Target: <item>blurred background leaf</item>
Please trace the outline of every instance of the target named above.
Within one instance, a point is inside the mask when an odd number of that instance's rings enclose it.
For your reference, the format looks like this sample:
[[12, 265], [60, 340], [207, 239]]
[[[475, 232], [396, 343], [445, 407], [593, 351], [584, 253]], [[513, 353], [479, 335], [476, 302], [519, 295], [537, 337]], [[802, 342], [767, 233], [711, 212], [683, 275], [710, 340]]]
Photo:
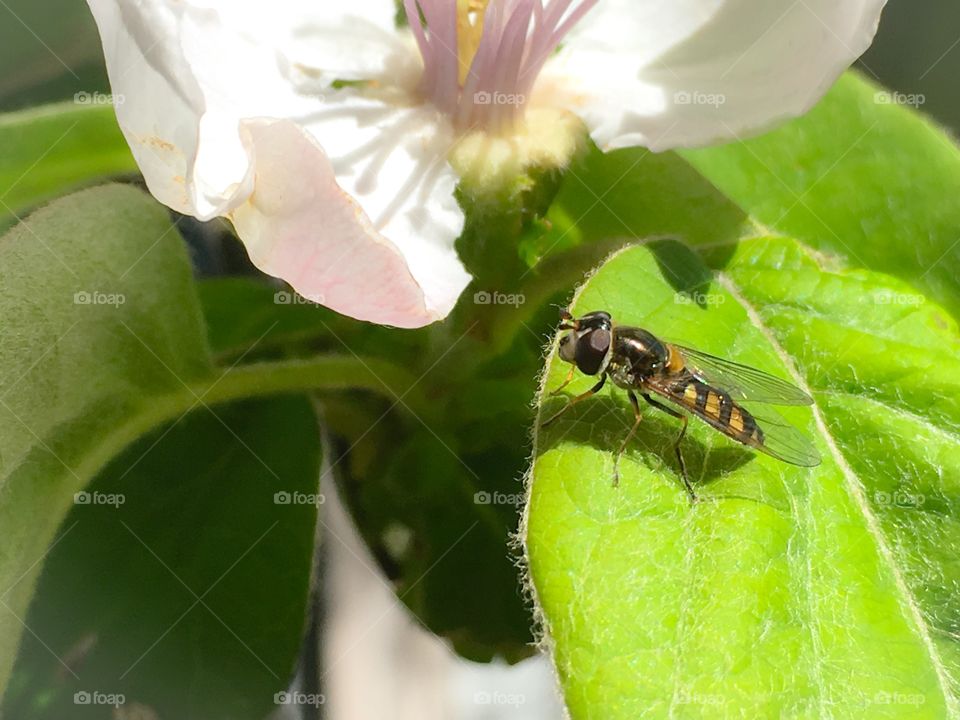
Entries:
[[[137, 704], [155, 709], [159, 717], [189, 720], [257, 720], [274, 708], [274, 694], [286, 690], [300, 650], [312, 573], [320, 470], [319, 429], [309, 400], [289, 397], [244, 402], [196, 412], [141, 439], [110, 464], [84, 492], [90, 503], [76, 505], [66, 517], [59, 540], [49, 555], [25, 624], [42, 629], [42, 638], [26, 635], [4, 705], [4, 716], [26, 720], [103, 718], [107, 709], [98, 705], [77, 706], [74, 693], [123, 694], [127, 707]], [[95, 501], [122, 498], [116, 506]]]
[[92, 184], [110, 176], [127, 173], [139, 173], [127, 146], [119, 130], [112, 107], [60, 103], [35, 110], [27, 110], [0, 116], [0, 228], [11, 225], [34, 206], [82, 186]]
[[187, 383], [211, 377], [212, 369], [186, 251], [165, 211], [141, 191], [121, 186], [104, 186], [57, 200], [0, 238], [0, 447], [0, 524], [4, 529], [4, 542], [0, 544], [0, 590], [7, 612], [0, 613], [0, 685], [4, 684], [12, 663], [27, 604], [44, 556], [74, 496], [121, 449], [183, 403]]

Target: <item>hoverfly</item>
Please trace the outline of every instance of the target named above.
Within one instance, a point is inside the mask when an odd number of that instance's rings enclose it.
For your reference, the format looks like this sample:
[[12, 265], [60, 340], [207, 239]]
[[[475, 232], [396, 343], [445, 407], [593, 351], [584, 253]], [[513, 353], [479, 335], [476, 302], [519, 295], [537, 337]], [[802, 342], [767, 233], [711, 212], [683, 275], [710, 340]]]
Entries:
[[546, 427], [574, 405], [598, 393], [609, 376], [615, 385], [626, 390], [636, 419], [614, 458], [614, 485], [618, 482], [619, 460], [642, 420], [637, 394], [641, 395], [647, 403], [681, 420], [683, 425], [673, 446], [685, 488], [692, 502], [698, 499], [689, 480], [680, 445], [687, 429], [688, 412], [733, 440], [785, 462], [810, 468], [820, 463], [820, 455], [807, 438], [773, 411], [756, 412], [741, 406], [742, 401], [779, 405], [808, 405], [813, 402], [809, 395], [787, 382], [752, 368], [709, 355], [693, 349], [661, 341], [650, 332], [641, 328], [615, 325], [609, 312], [595, 311], [576, 319], [563, 309], [561, 330], [568, 331], [560, 340], [558, 354], [562, 360], [573, 365], [564, 383], [550, 394], [556, 395], [573, 380], [575, 371], [601, 378], [591, 389], [572, 398], [567, 405], [541, 425]]

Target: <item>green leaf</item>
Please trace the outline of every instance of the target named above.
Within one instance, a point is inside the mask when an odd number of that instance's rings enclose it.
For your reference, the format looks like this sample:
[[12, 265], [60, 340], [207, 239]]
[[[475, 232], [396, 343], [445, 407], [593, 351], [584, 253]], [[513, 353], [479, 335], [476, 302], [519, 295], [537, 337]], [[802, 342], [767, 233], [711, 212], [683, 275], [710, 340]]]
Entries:
[[27, 209], [105, 176], [138, 171], [118, 127], [112, 105], [77, 104], [72, 102], [51, 105], [0, 116], [0, 228], [10, 224]]
[[186, 253], [164, 210], [140, 191], [116, 185], [85, 191], [58, 201], [34, 215], [0, 239], [0, 466], [0, 527], [4, 527], [4, 541], [0, 547], [0, 590], [6, 608], [0, 614], [0, 687], [7, 678], [33, 586], [45, 552], [76, 493], [118, 452], [161, 420], [185, 408], [185, 385], [213, 374]]
[[744, 212], [733, 204], [686, 162], [672, 152], [656, 154], [644, 148], [629, 148], [604, 154], [594, 147], [580, 164], [571, 169], [546, 217], [546, 230], [539, 242], [541, 256], [552, 255], [576, 246], [621, 237], [626, 239], [679, 236], [691, 245], [729, 243], [753, 226]]
[[[41, 209], [0, 239], [0, 462], [0, 526], [5, 530], [0, 552], [0, 690], [7, 683], [30, 598], [47, 550], [78, 492], [127, 447], [157, 427], [208, 407], [242, 398], [317, 390], [388, 392], [387, 388], [404, 386], [406, 406], [424, 412], [425, 400], [405, 371], [383, 360], [348, 356], [245, 364], [217, 370], [212, 362], [186, 250], [165, 210], [140, 191], [125, 186], [108, 186], [79, 192]], [[296, 434], [286, 423], [270, 422], [265, 431]]]
[[232, 277], [206, 279], [198, 283], [200, 300], [207, 323], [209, 340], [213, 351], [218, 357], [242, 358], [246, 363], [261, 354], [276, 354], [279, 349], [288, 354], [314, 355], [322, 351], [343, 355], [361, 354], [367, 357], [380, 356], [392, 360], [399, 355], [425, 359], [424, 344], [430, 330], [403, 330], [359, 322], [307, 301], [289, 289], [276, 287], [260, 279]]
[[74, 693], [123, 694], [127, 708], [136, 703], [153, 708], [160, 717], [259, 720], [274, 708], [274, 694], [286, 689], [300, 646], [312, 566], [320, 468], [319, 428], [308, 400], [290, 397], [246, 402], [195, 413], [142, 439], [117, 458], [80, 497], [91, 502], [73, 507], [49, 556], [26, 622], [39, 636], [26, 635], [5, 706], [5, 716], [27, 719], [102, 717], [103, 707], [77, 707]]
[[199, 296], [208, 328], [208, 337], [213, 352], [219, 355], [232, 355], [241, 356], [245, 353], [274, 348], [279, 344], [289, 345], [324, 334], [321, 324], [323, 311], [319, 306], [306, 302], [290, 291], [272, 287], [259, 280], [233, 277], [205, 279], [198, 284]]
[[[363, 537], [400, 598], [429, 630], [450, 640], [455, 650], [468, 659], [487, 662], [496, 655], [514, 662], [533, 653], [528, 607], [518, 590], [519, 574], [507, 548], [516, 523], [523, 492], [516, 473], [525, 461], [526, 449], [516, 442], [517, 433], [523, 433], [530, 414], [528, 401], [520, 419], [509, 415], [512, 406], [484, 418], [479, 416], [490, 409], [491, 392], [474, 404], [459, 396], [455, 401], [473, 410], [472, 424], [464, 423], [449, 403], [435, 403], [407, 412], [397, 412], [397, 402], [356, 396], [322, 399], [324, 421], [337, 440], [332, 467], [342, 495]], [[505, 435], [514, 430], [512, 438], [490, 443], [495, 428]], [[483, 424], [487, 436], [478, 442], [473, 436]], [[405, 406], [409, 399], [405, 392], [399, 394]], [[436, 374], [441, 377], [447, 366], [442, 364]]]
[[[678, 421], [647, 406], [639, 432], [621, 461], [620, 486], [612, 487], [613, 456], [633, 420], [624, 392], [609, 387], [537, 433], [524, 536], [529, 572], [572, 718], [664, 717], [942, 717], [960, 712], [955, 689], [960, 679], [958, 572], [953, 550], [960, 541], [960, 365], [957, 327], [944, 311], [898, 280], [871, 271], [832, 271], [800, 244], [782, 237], [756, 237], [740, 243], [719, 277], [680, 295], [663, 277], [698, 267], [696, 255], [680, 247], [630, 248], [609, 260], [576, 295], [574, 313], [606, 308], [622, 324], [635, 325], [786, 378], [811, 391], [816, 405], [778, 410], [813, 440], [824, 458], [819, 468], [798, 468], [742, 447], [693, 420], [682, 448], [701, 502], [690, 506], [671, 451]], [[547, 391], [560, 385], [569, 367], [551, 355], [544, 380]], [[562, 406], [563, 397], [544, 401], [540, 419]], [[596, 379], [579, 376], [568, 393], [585, 391]]]
[[[206, 280], [198, 284], [213, 347], [218, 353], [241, 356], [246, 363], [255, 354], [315, 352], [319, 347], [359, 363], [369, 377], [370, 388], [380, 390], [385, 399], [355, 392], [321, 398], [323, 423], [338, 440], [332, 464], [341, 491], [362, 535], [399, 597], [428, 629], [449, 640], [460, 655], [484, 662], [497, 655], [514, 662], [532, 653], [529, 611], [518, 589], [518, 572], [506, 548], [516, 524], [522, 490], [516, 478], [526, 459], [526, 449], [516, 442], [529, 426], [532, 370], [539, 358], [539, 349], [524, 366], [523, 378], [480, 379], [471, 375], [466, 386], [450, 391], [452, 374], [460, 372], [469, 341], [461, 336], [429, 354], [423, 344], [427, 333], [392, 330], [346, 320], [325, 309], [297, 302], [286, 290], [279, 291], [253, 279]], [[323, 376], [331, 384], [342, 372], [329, 359]], [[386, 363], [403, 362], [413, 373], [407, 377]], [[365, 372], [352, 368], [349, 382], [358, 387]], [[448, 401], [436, 402], [439, 393], [450, 396]]]
[[[362, 471], [349, 461], [346, 443], [341, 450], [342, 465], [337, 468], [340, 487], [363, 535], [403, 601], [431, 631], [450, 640], [459, 654], [475, 661], [489, 661], [496, 655], [513, 662], [532, 654], [529, 614], [518, 589], [518, 574], [507, 548], [522, 497], [522, 489], [511, 473], [523, 462], [518, 452], [486, 456], [483, 466], [470, 456], [463, 456], [442, 429], [415, 432], [386, 422], [367, 425], [373, 428], [369, 441], [379, 449], [372, 464]], [[363, 443], [350, 449], [354, 454], [364, 449]]]
[[41, 4], [25, 0], [4, 0], [4, 41], [0, 47], [0, 108], [31, 106], [72, 95], [79, 89], [110, 91], [97, 28], [88, 5], [70, 0], [49, 0]]
[[918, 287], [960, 317], [960, 255], [957, 244], [960, 233], [960, 152], [948, 136], [911, 108], [894, 102], [892, 94], [852, 73], [844, 76], [812, 112], [758, 138], [707, 149], [683, 152], [684, 157], [742, 209], [768, 227], [801, 240], [824, 253], [838, 256], [851, 266], [868, 268], [897, 276]]

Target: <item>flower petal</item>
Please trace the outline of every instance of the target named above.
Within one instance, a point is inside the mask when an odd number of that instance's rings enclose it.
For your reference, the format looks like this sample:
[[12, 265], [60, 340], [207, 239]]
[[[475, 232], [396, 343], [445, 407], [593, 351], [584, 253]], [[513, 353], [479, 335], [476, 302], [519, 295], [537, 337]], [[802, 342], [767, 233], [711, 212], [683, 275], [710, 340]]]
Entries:
[[669, 4], [653, 0], [601, 0], [570, 34], [559, 55], [548, 64], [539, 92], [548, 92], [584, 119], [597, 142], [606, 148], [641, 144], [656, 150], [728, 140], [766, 128], [778, 121], [804, 113], [822, 96], [840, 74], [870, 45], [885, 0], [675, 0]]
[[416, 158], [393, 152], [387, 162], [391, 168], [381, 187], [368, 192], [365, 204], [387, 212], [373, 221], [364, 209], [338, 185], [332, 162], [308, 132], [289, 120], [252, 120], [244, 123], [256, 169], [256, 188], [248, 201], [229, 213], [239, 235], [243, 238], [254, 264], [268, 274], [284, 278], [303, 296], [355, 318], [400, 327], [421, 327], [447, 315], [470, 279], [453, 251], [453, 242], [462, 228], [462, 216], [453, 199], [455, 178], [449, 169], [436, 173], [430, 188], [403, 192], [403, 178], [395, 177], [404, 161], [416, 165]]
[[[366, 320], [405, 327], [423, 326], [446, 315], [469, 280], [452, 247], [464, 219], [453, 195], [457, 179], [445, 159], [451, 141], [435, 113], [409, 103], [420, 66], [409, 32], [399, 33], [393, 28], [393, 0], [353, 0], [346, 10], [337, 4], [274, 0], [270, 3], [155, 0], [89, 0], [101, 33], [114, 94], [125, 98], [116, 108], [119, 121], [152, 193], [169, 207], [205, 220], [220, 215], [231, 217], [254, 262], [266, 272], [289, 281], [301, 293], [346, 314]], [[333, 79], [373, 80], [371, 87], [334, 89]], [[337, 150], [333, 158], [323, 148]]]
[[334, 3], [304, 3], [297, 0], [273, 0], [269, 3], [156, 0], [132, 3], [121, 0], [88, 0], [101, 34], [112, 91], [124, 100], [116, 106], [118, 120], [153, 195], [173, 209], [207, 220], [241, 203], [250, 190], [249, 165], [239, 134], [239, 119], [259, 116], [288, 117], [305, 113], [320, 104], [317, 98], [304, 93], [290, 77], [302, 71], [296, 54], [309, 45], [316, 76], [365, 77], [383, 71], [391, 53], [383, 52], [386, 39], [397, 35], [392, 29], [395, 10], [391, 0], [354, 0], [347, 12]]

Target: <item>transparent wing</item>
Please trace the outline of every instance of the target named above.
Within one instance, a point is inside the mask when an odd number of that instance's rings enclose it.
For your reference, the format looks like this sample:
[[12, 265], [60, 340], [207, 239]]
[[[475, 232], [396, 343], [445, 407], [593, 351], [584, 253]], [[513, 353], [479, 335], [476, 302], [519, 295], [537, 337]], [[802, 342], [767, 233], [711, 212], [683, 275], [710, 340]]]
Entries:
[[804, 392], [787, 381], [777, 378], [754, 368], [707, 354], [697, 350], [679, 345], [672, 346], [682, 354], [688, 369], [701, 381], [725, 391], [738, 401], [748, 401], [780, 405], [812, 405], [812, 398]]
[[644, 387], [675, 404], [703, 421], [718, 431], [736, 441], [790, 464], [807, 467], [812, 467], [820, 464], [821, 458], [819, 453], [807, 437], [771, 408], [766, 407], [757, 412], [752, 409], [742, 408], [751, 415], [762, 432], [762, 439], [758, 440], [754, 437], [745, 438], [715, 417], [702, 410], [673, 385], [656, 378], [651, 378], [644, 381]]
[[764, 408], [758, 412], [750, 411], [764, 435], [762, 443], [755, 444], [751, 443], [756, 449], [783, 461], [792, 464], [805, 467], [813, 467], [821, 464], [821, 456], [810, 440], [806, 436], [777, 413], [769, 408]]

